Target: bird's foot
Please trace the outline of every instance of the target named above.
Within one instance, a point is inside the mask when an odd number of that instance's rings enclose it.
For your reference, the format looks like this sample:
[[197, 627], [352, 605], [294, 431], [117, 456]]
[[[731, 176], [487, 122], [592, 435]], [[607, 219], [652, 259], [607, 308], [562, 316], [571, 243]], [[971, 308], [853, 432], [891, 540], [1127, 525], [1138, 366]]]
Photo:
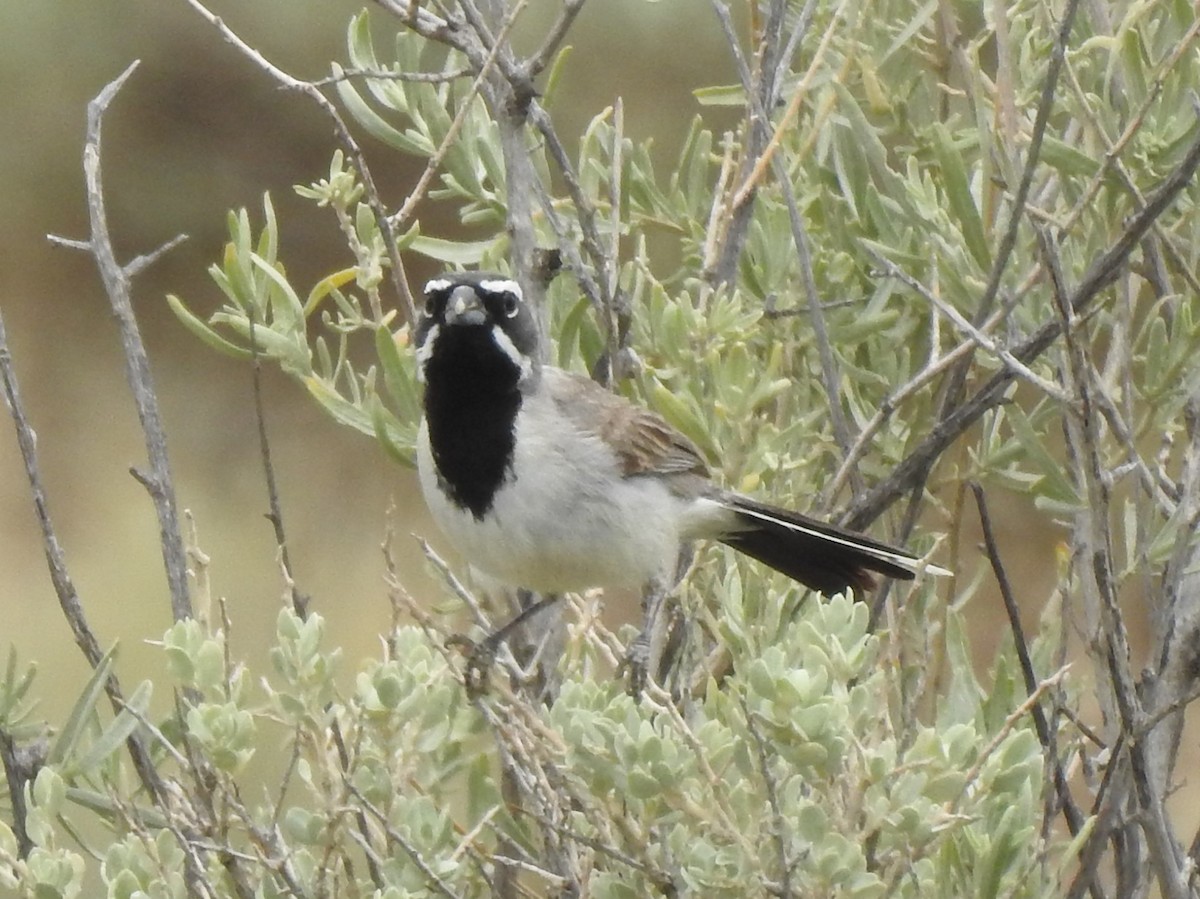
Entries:
[[528, 603], [514, 618], [481, 641], [477, 642], [462, 634], [455, 634], [447, 639], [446, 646], [459, 648], [467, 658], [464, 672], [464, 685], [469, 697], [474, 699], [487, 693], [490, 670], [494, 665], [500, 646], [523, 624], [538, 613], [557, 601], [558, 594], [549, 594], [534, 602]]
[[463, 652], [466, 659], [463, 675], [464, 686], [469, 698], [474, 699], [486, 694], [488, 690], [490, 671], [494, 664], [498, 647], [505, 634], [502, 629], [477, 642], [463, 634], [454, 634], [447, 639], [445, 645], [449, 648], [456, 648]]
[[648, 677], [650, 654], [650, 645], [648, 635], [644, 632], [639, 634], [629, 646], [625, 659], [621, 663], [618, 669], [618, 676], [627, 678], [626, 688], [629, 695], [636, 699], [640, 697], [645, 688], [648, 681]]

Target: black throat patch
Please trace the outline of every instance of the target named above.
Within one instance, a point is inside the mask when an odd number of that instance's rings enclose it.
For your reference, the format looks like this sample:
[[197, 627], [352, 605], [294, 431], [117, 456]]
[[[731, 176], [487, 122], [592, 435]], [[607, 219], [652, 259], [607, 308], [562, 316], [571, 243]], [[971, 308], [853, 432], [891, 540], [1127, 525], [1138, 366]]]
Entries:
[[515, 423], [522, 397], [518, 387], [520, 368], [494, 343], [490, 326], [442, 327], [436, 337], [433, 351], [425, 366], [425, 415], [439, 484], [454, 503], [480, 520], [491, 508], [497, 491], [512, 475]]

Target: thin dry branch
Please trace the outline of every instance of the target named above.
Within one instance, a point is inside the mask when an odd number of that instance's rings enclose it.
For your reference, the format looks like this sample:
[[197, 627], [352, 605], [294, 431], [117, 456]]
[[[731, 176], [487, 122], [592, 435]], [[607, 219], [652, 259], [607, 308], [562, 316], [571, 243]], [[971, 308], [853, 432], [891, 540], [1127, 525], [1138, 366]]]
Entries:
[[[68, 569], [65, 554], [53, 525], [38, 458], [36, 435], [25, 411], [2, 317], [0, 317], [0, 378], [7, 407], [13, 421], [35, 509], [50, 577], [60, 606], [76, 642], [91, 667], [97, 667], [104, 655], [89, 623], [79, 595]], [[89, 106], [89, 132], [85, 161], [93, 235], [90, 241], [57, 241], [70, 246], [88, 250], [96, 257], [116, 311], [132, 317], [128, 294], [130, 273], [142, 270], [155, 255], [140, 258], [124, 268], [116, 263], [106, 225], [99, 180], [100, 122], [105, 109], [136, 66], [136, 62], [100, 92]], [[144, 350], [134, 328], [131, 333], [122, 321], [122, 334], [130, 361], [132, 386], [139, 397], [139, 409], [157, 424], [157, 409], [148, 377]], [[164, 786], [140, 734], [130, 735], [127, 745], [137, 773], [148, 793], [156, 803], [164, 802]], [[156, 430], [147, 430], [147, 442], [159, 484], [170, 486], [169, 472], [165, 470], [165, 445], [159, 422]], [[127, 707], [117, 676], [110, 672], [104, 688], [116, 713]], [[178, 616], [191, 615], [186, 603], [186, 570], [181, 560], [179, 572], [184, 586], [181, 592], [173, 591], [173, 607]], [[189, 871], [189, 883], [194, 883], [194, 872]]]
[[[369, 812], [386, 834], [389, 843], [399, 847], [423, 875], [430, 890], [449, 899], [456, 899], [457, 895], [450, 887], [428, 864], [414, 845], [406, 837], [393, 827], [388, 816], [364, 795], [348, 778], [344, 783], [345, 790], [355, 798], [365, 812]], [[351, 834], [365, 850], [370, 850], [370, 844], [367, 838], [367, 830], [363, 827], [361, 837], [357, 834]], [[382, 867], [386, 862], [381, 858], [373, 858], [374, 863]]]
[[[1057, 248], [1042, 228], [1037, 229], [1038, 243], [1053, 286], [1053, 295], [1062, 321], [1065, 347], [1064, 383], [1074, 398], [1073, 414], [1063, 420], [1075, 481], [1083, 500], [1076, 515], [1076, 541], [1085, 594], [1098, 608], [1108, 685], [1119, 714], [1119, 725], [1123, 736], [1140, 733], [1146, 716], [1142, 696], [1133, 674], [1127, 631], [1118, 600], [1111, 531], [1111, 493], [1103, 462], [1101, 420], [1093, 400], [1090, 349], [1078, 340], [1073, 325], [1077, 314], [1067, 292]], [[1125, 740], [1134, 792], [1130, 797], [1140, 813], [1130, 817], [1123, 829], [1131, 841], [1135, 840], [1135, 826], [1143, 833], [1162, 893], [1169, 899], [1187, 899], [1190, 895], [1184, 855], [1172, 829], [1164, 804], [1172, 761], [1163, 758], [1161, 745], [1153, 754], [1145, 741]]]
[[536, 78], [547, 66], [562, 45], [575, 19], [582, 10], [585, 0], [564, 0], [562, 9], [546, 35], [540, 48], [530, 57], [525, 66], [530, 78]]
[[[995, 255], [988, 281], [972, 317], [972, 324], [979, 327], [992, 313], [1004, 274], [1013, 255], [1021, 223], [1028, 214], [1027, 202], [1040, 159], [1042, 143], [1057, 92], [1058, 84], [1079, 0], [1068, 0], [1048, 66], [1020, 181], [1012, 203], [1010, 218]], [[962, 408], [962, 398], [970, 371], [973, 353], [968, 353], [948, 374], [942, 395], [935, 432], [948, 422], [957, 418]], [[942, 454], [940, 450], [928, 457], [912, 455], [908, 458], [921, 463], [908, 473], [906, 485], [896, 496], [922, 488], [936, 460]]]
[[[973, 346], [981, 348], [998, 359], [1011, 370], [1014, 376], [1022, 378], [1059, 403], [1066, 403], [1070, 399], [1059, 385], [1042, 377], [1016, 358], [1005, 348], [988, 336], [987, 331], [970, 322], [956, 309], [944, 300], [934, 291], [928, 289], [919, 281], [868, 245], [866, 250], [890, 277], [895, 277], [929, 303], [931, 307], [952, 323]], [[992, 322], [999, 323], [993, 317]]]
[[[758, 189], [776, 153], [779, 139], [802, 105], [812, 76], [817, 72], [835, 28], [829, 27], [805, 76], [794, 91], [778, 127], [772, 132], [769, 112], [774, 109], [779, 98], [788, 59], [811, 21], [811, 9], [806, 9], [788, 40], [784, 40], [785, 2], [774, 0], [769, 4], [753, 65], [741, 48], [727, 3], [722, 0], [711, 0], [711, 5], [723, 31], [748, 99], [746, 121], [743, 127], [742, 150], [735, 190], [728, 200], [713, 204], [722, 214], [714, 223], [714, 254], [706, 253], [705, 279], [713, 286], [733, 283], [751, 222]], [[840, 18], [847, 4], [842, 0], [834, 14], [835, 20]]]
[[[969, 486], [975, 497], [988, 558], [999, 586], [1027, 693], [1031, 697], [1039, 691], [1039, 684], [1021, 622], [1019, 608], [999, 552], [982, 486], [974, 481]], [[1040, 704], [1034, 704], [1030, 710], [1043, 751], [1050, 765], [1053, 784], [1070, 832], [1074, 837], [1084, 825], [1084, 818], [1073, 798], [1068, 781], [1058, 754], [1057, 735], [1053, 733]]]
[[378, 69], [344, 68], [339, 73], [309, 82], [315, 87], [323, 87], [359, 79], [382, 80], [416, 83], [438, 84], [448, 83], [470, 74], [468, 69], [460, 68], [442, 72], [407, 72]]
[[[530, 107], [530, 122], [546, 142], [545, 146], [560, 171], [567, 193], [575, 207], [580, 231], [579, 237], [570, 233], [555, 210], [552, 197], [543, 185], [539, 191], [540, 204], [558, 239], [559, 246], [585, 295], [597, 311], [604, 315], [611, 304], [611, 291], [606, 281], [607, 259], [596, 224], [597, 210], [584, 193], [566, 149], [558, 135], [546, 110], [535, 100]], [[590, 271], [579, 251], [579, 243], [591, 261]], [[590, 272], [594, 270], [599, 281]]]
[[3, 766], [8, 792], [8, 801], [11, 811], [10, 823], [12, 832], [16, 839], [18, 859], [27, 859], [35, 846], [28, 832], [28, 811], [25, 788], [32, 783], [38, 771], [44, 765], [48, 749], [48, 740], [43, 736], [23, 745], [19, 743], [4, 729], [0, 727], [0, 760]]
[[88, 662], [94, 669], [104, 655], [87, 619], [79, 595], [67, 567], [64, 551], [59, 541], [51, 517], [38, 459], [36, 434], [26, 415], [8, 342], [3, 318], [0, 314], [0, 381], [3, 387], [7, 407], [16, 429], [17, 438], [33, 500], [51, 580], [61, 607], [77, 644]]
[[[13, 420], [41, 534], [50, 577], [61, 608], [77, 644], [91, 667], [96, 667], [104, 656], [98, 641], [90, 626], [80, 598], [67, 567], [65, 555], [52, 521], [38, 458], [36, 434], [26, 415], [7, 339], [3, 318], [0, 315], [0, 384], [3, 388], [6, 405]], [[148, 751], [139, 735], [133, 733], [126, 742], [139, 777], [155, 802], [161, 802], [164, 796], [163, 785]], [[104, 686], [115, 713], [127, 706], [116, 674], [110, 673]]]
[[[924, 482], [928, 472], [947, 447], [986, 413], [1001, 403], [1014, 377], [1013, 371], [1007, 368], [994, 375], [968, 399], [939, 421], [913, 452], [894, 468], [892, 473], [855, 502], [843, 520], [848, 526], [860, 529], [866, 527], [902, 496]], [[1070, 295], [1070, 306], [1078, 316], [1087, 310], [1103, 290], [1119, 276], [1130, 256], [1150, 227], [1174, 201], [1191, 181], [1200, 163], [1200, 137], [1196, 137], [1177, 167], [1150, 196], [1145, 207], [1130, 222], [1109, 248], [1094, 260]], [[1012, 356], [1027, 366], [1045, 352], [1063, 334], [1063, 322], [1056, 316], [1011, 350]]]
[[192, 617], [187, 576], [186, 557], [168, 458], [165, 434], [146, 351], [133, 310], [130, 291], [132, 278], [184, 238], [178, 237], [152, 253], [137, 257], [128, 265], [121, 265], [116, 258], [107, 222], [101, 179], [101, 134], [103, 118], [109, 105], [139, 64], [135, 61], [88, 104], [86, 137], [83, 160], [91, 234], [87, 241], [65, 240], [50, 235], [49, 239], [57, 244], [87, 251], [95, 260], [119, 329], [126, 365], [126, 375], [137, 407], [150, 467], [148, 473], [132, 468], [131, 473], [146, 487], [153, 501], [159, 522], [160, 542], [170, 593], [173, 618], [177, 621]]
[[[777, 152], [783, 135], [787, 133], [807, 94], [809, 84], [817, 71], [835, 30], [832, 25], [827, 30], [804, 77], [793, 91], [785, 112], [730, 203], [730, 214], [739, 219], [739, 211], [752, 201], [768, 170], [772, 171], [783, 196], [802, 277], [801, 282], [818, 352], [834, 438], [844, 458], [849, 457], [852, 446], [851, 434], [841, 403], [841, 375], [831, 344], [813, 271], [808, 235], [786, 162]], [[756, 71], [761, 75], [761, 66], [753, 73], [738, 45], [736, 33], [728, 9], [723, 3], [714, 2], [713, 6], [733, 54], [750, 109], [751, 121], [765, 127], [770, 120], [769, 107], [763, 106], [755, 82]], [[778, 64], [771, 79], [771, 87], [763, 86], [760, 91], [768, 94], [778, 89], [786, 72], [785, 64], [811, 22], [813, 4], [809, 3], [786, 47], [768, 50], [768, 41], [782, 41], [782, 26], [764, 33], [764, 45], [759, 57], [774, 56]], [[856, 467], [850, 466], [849, 475], [856, 490], [862, 488]], [[726, 239], [741, 243], [741, 238], [727, 234]], [[839, 8], [834, 21], [842, 14]]]
[[[185, 0], [189, 5], [218, 31], [223, 39], [234, 47], [285, 89], [296, 91], [312, 99], [332, 122], [338, 140], [354, 167], [363, 186], [366, 200], [382, 236], [390, 265], [390, 280], [394, 290], [402, 305], [408, 321], [416, 322], [416, 306], [407, 282], [393, 227], [361, 148], [351, 133], [334, 103], [323, 94], [318, 85], [295, 77], [272, 63], [259, 51], [247, 43], [199, 0]], [[383, 319], [382, 309], [373, 309], [377, 322]]]
[[965, 774], [960, 792], [956, 798], [946, 803], [945, 808], [948, 813], [956, 811], [961, 800], [968, 794], [985, 767], [986, 763], [1018, 725], [1019, 721], [1037, 707], [1045, 694], [1059, 685], [1068, 672], [1069, 666], [1064, 666], [1039, 683], [1022, 704], [1009, 714], [1001, 727], [979, 754], [971, 768]]
[[1021, 223], [1026, 214], [1026, 203], [1040, 159], [1040, 152], [1058, 88], [1058, 83], [1066, 56], [1066, 49], [1080, 0], [1068, 0], [1060, 24], [1059, 32], [1053, 48], [1036, 114], [1021, 180], [1013, 201], [1010, 218], [997, 251], [987, 285], [977, 307], [974, 324], [978, 324], [990, 313], [1015, 246]]
[[265, 407], [262, 395], [261, 359], [258, 342], [255, 337], [255, 320], [252, 312], [249, 321], [249, 340], [252, 356], [252, 388], [261, 462], [268, 496], [268, 519], [272, 526], [279, 555], [290, 590], [294, 610], [298, 617], [307, 619], [309, 597], [300, 591], [294, 580], [294, 569], [291, 563], [278, 488], [268, 436]]
[[747, 731], [754, 744], [759, 772], [762, 779], [772, 817], [772, 837], [779, 860], [781, 874], [778, 895], [784, 899], [790, 899], [794, 896], [792, 882], [792, 872], [796, 861], [788, 856], [788, 837], [789, 825], [781, 811], [778, 786], [771, 769], [770, 758], [766, 743], [756, 723], [756, 715], [750, 709], [744, 697], [739, 695], [739, 701], [746, 723]]
[[[427, 197], [430, 184], [440, 169], [445, 157], [454, 146], [463, 125], [472, 108], [472, 102], [496, 63], [501, 42], [491, 49], [466, 94], [458, 103], [459, 107], [453, 118], [444, 138], [427, 161], [425, 168], [400, 210], [389, 218], [396, 229], [403, 229], [408, 225], [418, 204]], [[526, 0], [519, 0], [501, 32], [501, 40], [505, 39], [516, 20], [517, 15], [526, 4]]]
[[[829, 402], [828, 406], [834, 438], [843, 458], [849, 458], [852, 446], [850, 429], [841, 404], [842, 389], [840, 369], [833, 351], [814, 274], [807, 232], [787, 167], [783, 159], [775, 156], [773, 170], [787, 207], [794, 244], [802, 276], [801, 282], [821, 365], [822, 380]], [[862, 489], [856, 466], [850, 470], [851, 483], [855, 490]], [[833, 494], [826, 494], [825, 501], [829, 502]]]

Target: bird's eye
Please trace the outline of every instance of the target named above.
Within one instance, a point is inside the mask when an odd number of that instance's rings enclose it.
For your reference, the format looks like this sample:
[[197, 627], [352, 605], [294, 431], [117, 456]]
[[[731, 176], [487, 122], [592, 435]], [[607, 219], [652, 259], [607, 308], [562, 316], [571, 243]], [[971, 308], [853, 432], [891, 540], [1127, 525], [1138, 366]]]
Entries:
[[520, 310], [520, 305], [517, 297], [511, 294], [507, 294], [504, 298], [503, 305], [503, 311], [506, 317], [511, 319], [517, 316]]
[[431, 294], [425, 296], [424, 311], [427, 316], [433, 316], [436, 314], [438, 302], [436, 296]]

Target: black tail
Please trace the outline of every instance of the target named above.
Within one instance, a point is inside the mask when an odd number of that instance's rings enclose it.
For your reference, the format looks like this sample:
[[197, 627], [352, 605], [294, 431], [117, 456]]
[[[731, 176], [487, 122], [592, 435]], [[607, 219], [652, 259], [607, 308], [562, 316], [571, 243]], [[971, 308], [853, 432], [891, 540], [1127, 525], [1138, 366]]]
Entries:
[[[718, 538], [721, 542], [828, 596], [851, 588], [865, 593], [876, 586], [872, 572], [904, 580], [913, 579], [921, 564], [920, 558], [905, 550], [873, 539], [869, 537], [792, 512], [766, 505], [736, 494], [726, 494], [721, 501], [736, 516], [736, 529]], [[926, 568], [935, 575], [948, 573], [934, 565]]]

